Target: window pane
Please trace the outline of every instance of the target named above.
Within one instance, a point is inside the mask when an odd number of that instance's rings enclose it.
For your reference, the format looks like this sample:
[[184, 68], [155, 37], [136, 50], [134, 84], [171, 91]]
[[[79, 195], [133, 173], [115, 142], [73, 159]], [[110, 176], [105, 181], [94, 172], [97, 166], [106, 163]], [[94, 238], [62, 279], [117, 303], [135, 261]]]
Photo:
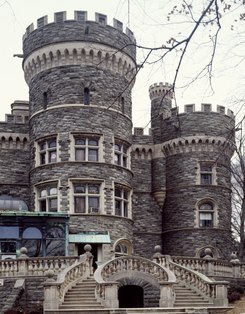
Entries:
[[85, 145], [86, 144], [86, 140], [82, 138], [76, 138], [75, 141], [75, 145]]
[[51, 199], [47, 200], [49, 201], [49, 211], [52, 212], [57, 212], [57, 198], [53, 198], [55, 199]]
[[124, 202], [124, 217], [128, 217], [128, 203]]
[[55, 161], [57, 160], [56, 156], [57, 158], [56, 151], [51, 151], [53, 152], [49, 152], [49, 163], [57, 162]]
[[85, 149], [80, 149], [76, 148], [75, 151], [75, 160], [78, 161], [84, 161], [85, 159]]
[[46, 148], [46, 143], [41, 143], [40, 145], [39, 143], [40, 150], [45, 150]]
[[16, 253], [16, 242], [1, 242], [1, 252], [4, 253]]
[[117, 197], [121, 197], [121, 190], [117, 188], [115, 190], [115, 196]]
[[91, 161], [98, 161], [98, 150], [96, 149], [89, 149], [88, 152], [88, 160]]
[[40, 195], [40, 197], [45, 197], [47, 195], [47, 191], [48, 190], [45, 189], [41, 190]]
[[84, 194], [86, 190], [86, 186], [84, 185], [75, 185], [74, 188], [74, 192], [76, 193], [80, 193]]
[[123, 156], [123, 166], [126, 167], [127, 167], [127, 157], [125, 156]]
[[128, 192], [126, 191], [124, 191], [124, 199], [128, 199]]
[[116, 145], [115, 143], [114, 148], [116, 151], [121, 151], [121, 145], [117, 144]]
[[48, 189], [49, 191], [49, 195], [57, 195], [57, 188], [53, 187]]
[[201, 184], [211, 185], [212, 183], [212, 175], [210, 174], [201, 174]]
[[200, 219], [205, 220], [212, 220], [212, 213], [200, 213]]
[[121, 164], [120, 159], [121, 155], [119, 154], [115, 154], [114, 157], [114, 163], [118, 165], [120, 165]]
[[90, 207], [95, 208], [99, 208], [99, 197], [89, 197], [88, 200], [89, 204], [89, 208], [92, 208]]
[[98, 146], [98, 140], [96, 139], [89, 139], [88, 141], [88, 145], [93, 146]]
[[75, 197], [75, 212], [78, 213], [85, 213], [85, 197]]
[[91, 194], [99, 194], [99, 185], [89, 185], [88, 188], [88, 193]]
[[207, 203], [200, 205], [199, 209], [200, 207], [200, 210], [213, 210], [213, 208], [212, 204], [208, 203]]
[[46, 163], [46, 159], [45, 161], [46, 157], [45, 159], [46, 154], [45, 151], [44, 153], [40, 153], [40, 164], [42, 165]]
[[49, 141], [48, 143], [48, 147], [51, 148], [56, 147], [56, 142], [54, 139], [53, 141]]
[[121, 201], [119, 200], [115, 200], [115, 215], [117, 215], [121, 216]]
[[40, 200], [39, 205], [40, 203], [40, 211], [42, 212], [46, 212], [46, 199], [44, 200]]

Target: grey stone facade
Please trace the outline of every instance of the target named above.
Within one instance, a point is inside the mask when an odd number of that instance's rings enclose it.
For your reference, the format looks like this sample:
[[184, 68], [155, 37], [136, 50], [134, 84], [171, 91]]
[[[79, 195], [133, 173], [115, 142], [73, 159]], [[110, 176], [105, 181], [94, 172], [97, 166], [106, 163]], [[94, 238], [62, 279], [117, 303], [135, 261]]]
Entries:
[[[206, 246], [212, 247], [220, 257], [227, 256], [231, 250], [231, 228], [230, 179], [229, 166], [234, 138], [234, 118], [231, 111], [213, 112], [209, 106], [198, 112], [192, 111], [180, 114], [171, 104], [172, 94], [170, 85], [161, 83], [150, 86], [151, 110], [151, 127], [149, 135], [144, 135], [142, 128], [136, 128], [132, 135], [132, 111], [131, 92], [137, 70], [135, 40], [130, 29], [123, 33], [120, 22], [114, 20], [114, 27], [107, 25], [104, 16], [100, 16], [97, 22], [87, 21], [84, 13], [75, 13], [75, 20], [65, 20], [65, 13], [55, 14], [55, 23], [47, 23], [47, 17], [39, 19], [37, 29], [30, 25], [23, 39], [23, 69], [30, 92], [29, 106], [20, 102], [14, 106], [5, 123], [0, 123], [1, 140], [0, 163], [1, 169], [0, 194], [6, 194], [22, 199], [29, 205], [30, 211], [48, 211], [51, 199], [57, 203], [55, 211], [69, 214], [69, 234], [81, 236], [87, 232], [108, 232], [111, 243], [95, 242], [103, 248], [101, 262], [117, 253], [132, 252], [151, 259], [155, 245], [161, 245], [165, 254], [195, 256]], [[94, 194], [79, 195], [80, 199], [84, 197], [84, 212], [76, 211], [75, 184], [96, 184], [100, 187], [99, 198], [100, 205], [96, 213], [91, 213], [87, 203]], [[76, 158], [76, 137], [98, 140], [98, 146], [90, 150], [97, 154], [95, 160], [89, 160], [89, 145], [84, 143], [84, 158]], [[207, 164], [211, 170], [204, 174], [211, 182], [202, 183], [202, 164]], [[70, 244], [67, 250], [72, 254], [78, 254], [79, 242]], [[40, 193], [51, 186], [55, 188], [55, 196]], [[125, 252], [120, 250], [120, 243], [130, 243]], [[50, 161], [47, 157], [53, 148], [55, 158]], [[200, 208], [203, 204], [212, 208], [201, 212]], [[50, 139], [54, 142], [55, 148], [48, 147]], [[45, 200], [45, 208], [40, 205]], [[26, 118], [29, 113], [29, 124]]]

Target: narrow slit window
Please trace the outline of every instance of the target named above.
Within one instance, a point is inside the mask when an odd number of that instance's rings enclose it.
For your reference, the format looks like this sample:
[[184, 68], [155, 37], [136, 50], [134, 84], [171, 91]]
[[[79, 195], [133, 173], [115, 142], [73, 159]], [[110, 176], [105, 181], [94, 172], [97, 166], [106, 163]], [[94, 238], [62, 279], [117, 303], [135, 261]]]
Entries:
[[89, 88], [85, 87], [87, 88], [84, 88], [84, 105], [89, 105], [90, 103], [90, 92]]

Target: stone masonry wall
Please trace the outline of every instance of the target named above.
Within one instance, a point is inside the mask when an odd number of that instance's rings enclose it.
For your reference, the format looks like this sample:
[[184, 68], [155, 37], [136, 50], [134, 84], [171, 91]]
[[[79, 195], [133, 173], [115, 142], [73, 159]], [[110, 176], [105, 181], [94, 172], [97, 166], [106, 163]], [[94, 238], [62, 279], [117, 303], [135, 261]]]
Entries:
[[194, 112], [192, 113], [185, 114], [180, 114], [177, 116], [173, 116], [168, 119], [162, 121], [161, 134], [161, 138], [162, 142], [168, 141], [175, 138], [180, 136], [183, 137], [188, 136], [203, 135], [223, 137], [227, 138], [232, 141], [234, 138], [231, 132], [234, 131], [234, 119], [229, 116], [215, 112]]
[[105, 112], [107, 108], [117, 110], [122, 113], [122, 110], [120, 102], [120, 96], [124, 97], [124, 113], [131, 119], [131, 88], [128, 88], [128, 82], [124, 76], [117, 74], [105, 69], [84, 65], [72, 65], [68, 66], [60, 66], [42, 72], [38, 74], [31, 80], [30, 87], [30, 114], [32, 115], [36, 112], [43, 109], [43, 93], [47, 91], [48, 103], [48, 108], [60, 104], [79, 104], [84, 103], [84, 88], [87, 87], [90, 89], [90, 104], [104, 107], [103, 111]]

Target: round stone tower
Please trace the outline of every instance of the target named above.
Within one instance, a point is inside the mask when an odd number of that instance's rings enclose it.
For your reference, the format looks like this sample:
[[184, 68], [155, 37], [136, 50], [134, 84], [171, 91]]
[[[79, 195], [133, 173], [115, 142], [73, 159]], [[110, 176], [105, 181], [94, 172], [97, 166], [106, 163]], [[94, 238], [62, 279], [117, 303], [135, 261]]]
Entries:
[[[195, 105], [186, 105], [184, 113], [179, 114], [177, 108], [173, 108], [164, 102], [167, 84], [164, 89], [162, 85], [153, 85], [150, 89], [150, 97], [152, 101], [152, 114], [156, 117], [152, 121], [152, 131], [154, 144], [157, 148], [160, 144], [163, 155], [161, 160], [165, 159], [165, 164], [158, 175], [153, 176], [154, 183], [152, 188], [156, 190], [158, 185], [165, 196], [165, 201], [163, 207], [163, 253], [173, 255], [202, 256], [206, 248], [210, 248], [214, 257], [224, 257], [229, 255], [231, 250], [231, 211], [230, 160], [233, 153], [235, 123], [233, 113], [229, 110], [225, 113], [225, 108], [217, 105], [217, 111], [212, 111], [212, 104], [202, 104], [201, 111], [195, 111]], [[158, 103], [158, 115], [155, 109]], [[157, 98], [153, 95], [158, 91]], [[158, 162], [155, 157], [154, 162]]]
[[47, 16], [38, 19], [36, 30], [33, 25], [29, 26], [23, 40], [24, 59], [23, 64], [26, 82], [29, 86], [30, 102], [30, 126], [31, 168], [30, 177], [32, 192], [32, 206], [37, 211], [66, 212], [70, 213], [70, 254], [80, 253], [84, 243], [92, 243], [96, 249], [93, 253], [99, 262], [105, 260], [112, 247], [119, 252], [121, 248], [119, 239], [123, 239], [125, 250], [130, 248], [132, 237], [131, 188], [132, 174], [130, 167], [130, 155], [132, 123], [131, 118], [131, 91], [134, 81], [136, 62], [135, 40], [132, 32], [127, 28], [125, 34], [122, 30], [123, 24], [115, 19], [113, 27], [107, 25], [107, 16], [96, 13], [96, 21], [88, 21], [86, 11], [75, 11], [74, 20], [66, 20], [66, 12], [54, 13], [54, 23], [48, 23]]

